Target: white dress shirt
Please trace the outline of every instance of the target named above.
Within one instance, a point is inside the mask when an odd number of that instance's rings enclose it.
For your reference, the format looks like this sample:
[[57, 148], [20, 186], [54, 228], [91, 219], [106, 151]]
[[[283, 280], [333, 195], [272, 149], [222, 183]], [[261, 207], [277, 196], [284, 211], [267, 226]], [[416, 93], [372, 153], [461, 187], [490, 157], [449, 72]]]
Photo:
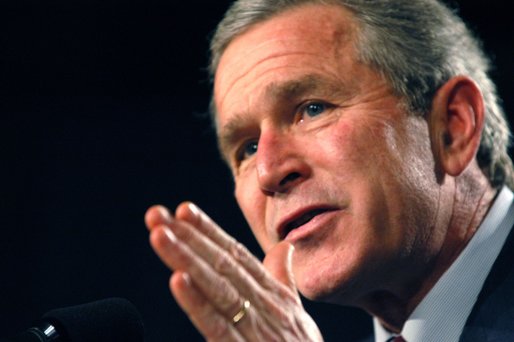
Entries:
[[[484, 220], [466, 247], [412, 313], [406, 322], [401, 332], [402, 337], [408, 342], [451, 342], [458, 341], [467, 319], [470, 314], [485, 281], [514, 223], [514, 209], [513, 200], [514, 196], [510, 189], [503, 186]], [[375, 337], [375, 342], [384, 342], [394, 335], [384, 329], [375, 317], [374, 321]]]

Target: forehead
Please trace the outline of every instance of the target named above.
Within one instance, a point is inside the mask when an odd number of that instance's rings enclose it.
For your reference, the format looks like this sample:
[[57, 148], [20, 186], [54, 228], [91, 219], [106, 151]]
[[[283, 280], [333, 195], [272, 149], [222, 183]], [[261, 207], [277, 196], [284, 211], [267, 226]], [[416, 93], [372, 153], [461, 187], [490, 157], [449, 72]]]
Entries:
[[[310, 4], [296, 7], [286, 11], [252, 27], [247, 31], [234, 39], [228, 46], [222, 56], [215, 76], [214, 93], [215, 104], [218, 113], [223, 112], [225, 99], [237, 84], [239, 89], [249, 87], [248, 81], [252, 82], [261, 75], [271, 74], [269, 68], [275, 68], [279, 69], [283, 66], [293, 68], [309, 62], [317, 64], [321, 70], [327, 64], [322, 62], [334, 62], [325, 59], [344, 58], [341, 54], [348, 54], [347, 47], [352, 40], [355, 29], [354, 19], [351, 13], [343, 7], [334, 5], [320, 5]], [[275, 73], [273, 83], [279, 79], [279, 75]]]

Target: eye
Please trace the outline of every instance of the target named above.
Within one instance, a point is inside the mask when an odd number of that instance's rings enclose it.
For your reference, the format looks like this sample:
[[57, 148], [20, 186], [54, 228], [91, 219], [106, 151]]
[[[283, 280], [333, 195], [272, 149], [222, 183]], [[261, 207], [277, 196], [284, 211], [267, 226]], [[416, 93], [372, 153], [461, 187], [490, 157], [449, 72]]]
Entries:
[[254, 140], [252, 140], [244, 143], [239, 150], [236, 157], [238, 162], [244, 161], [246, 159], [252, 156], [257, 152], [258, 146], [258, 141]]
[[323, 113], [327, 109], [327, 105], [323, 103], [319, 102], [313, 102], [305, 105], [301, 112], [302, 116], [313, 117], [315, 117]]

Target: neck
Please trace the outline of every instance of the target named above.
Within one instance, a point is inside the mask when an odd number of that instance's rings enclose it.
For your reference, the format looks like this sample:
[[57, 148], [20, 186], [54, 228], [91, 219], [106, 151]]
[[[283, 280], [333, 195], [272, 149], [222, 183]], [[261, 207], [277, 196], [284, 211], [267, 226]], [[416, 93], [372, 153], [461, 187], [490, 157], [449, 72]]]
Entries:
[[440, 242], [429, 241], [435, 245], [422, 267], [426, 268], [417, 279], [405, 281], [397, 286], [395, 291], [377, 292], [366, 298], [363, 308], [378, 319], [385, 328], [395, 333], [399, 333], [409, 316], [460, 254], [475, 234], [493, 202], [496, 190], [492, 188], [477, 166], [469, 168], [457, 178], [452, 178], [441, 186], [440, 216], [449, 216], [449, 219], [437, 219], [436, 222], [448, 222], [442, 227], [434, 226], [434, 231], [443, 232], [433, 236], [443, 235]]

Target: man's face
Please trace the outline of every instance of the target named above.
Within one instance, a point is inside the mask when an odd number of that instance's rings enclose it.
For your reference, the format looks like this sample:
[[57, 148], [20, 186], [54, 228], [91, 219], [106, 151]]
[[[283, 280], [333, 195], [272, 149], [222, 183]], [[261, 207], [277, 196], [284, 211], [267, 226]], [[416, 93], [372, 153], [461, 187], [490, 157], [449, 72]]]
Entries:
[[215, 80], [215, 99], [220, 147], [232, 170], [235, 181], [235, 196], [253, 232], [265, 252], [285, 238], [295, 246], [294, 271], [298, 287], [306, 297], [348, 304], [356, 304], [381, 291], [406, 291], [398, 285], [401, 273], [403, 287], [416, 281], [426, 269], [426, 264], [441, 239], [432, 229], [435, 221], [438, 194], [434, 163], [426, 120], [408, 114], [381, 76], [357, 60], [355, 46], [356, 28], [350, 13], [339, 7], [308, 5], [288, 11], [253, 27], [232, 42], [222, 56]]

